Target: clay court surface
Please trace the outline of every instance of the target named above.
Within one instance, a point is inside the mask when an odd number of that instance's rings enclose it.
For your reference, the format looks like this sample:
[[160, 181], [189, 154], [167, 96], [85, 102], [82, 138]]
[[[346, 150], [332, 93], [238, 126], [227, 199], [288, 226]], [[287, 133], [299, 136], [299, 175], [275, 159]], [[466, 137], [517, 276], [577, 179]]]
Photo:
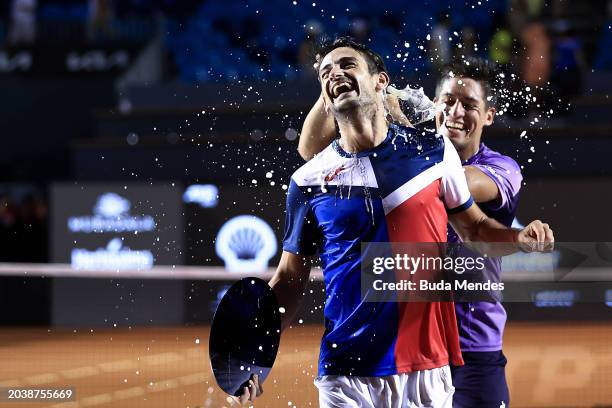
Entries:
[[[0, 330], [0, 383], [4, 386], [45, 389], [66, 386], [74, 388], [76, 395], [74, 402], [0, 402], [0, 407], [99, 407], [103, 408], [172, 407], [230, 407], [226, 397], [216, 386], [208, 362], [208, 327], [169, 328], [107, 329], [81, 330], [18, 328]], [[549, 407], [612, 406], [612, 326], [604, 324], [537, 324], [515, 323], [508, 325], [505, 340], [505, 350], [509, 363], [507, 371], [513, 407]], [[312, 382], [315, 373], [321, 327], [315, 326], [302, 326], [287, 331], [283, 336], [279, 356], [270, 377], [264, 385], [264, 394], [257, 402], [257, 407], [318, 407], [316, 390]]]

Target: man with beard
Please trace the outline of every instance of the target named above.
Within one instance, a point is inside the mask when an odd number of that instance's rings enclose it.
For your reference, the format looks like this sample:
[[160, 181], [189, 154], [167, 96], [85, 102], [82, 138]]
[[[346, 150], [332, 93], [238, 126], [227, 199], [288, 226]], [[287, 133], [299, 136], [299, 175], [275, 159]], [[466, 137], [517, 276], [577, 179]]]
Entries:
[[[493, 123], [497, 98], [495, 87], [497, 78], [495, 68], [483, 59], [471, 58], [464, 61], [456, 61], [444, 68], [436, 89], [436, 102], [445, 104], [444, 111], [437, 114], [436, 125], [438, 133], [448, 138], [456, 149], [464, 169], [470, 193], [486, 215], [509, 227], [515, 216], [522, 179], [520, 168], [514, 160], [488, 148], [481, 140], [483, 129]], [[461, 302], [455, 304], [462, 355], [465, 362], [464, 366], [451, 365], [455, 389], [454, 407], [492, 407], [509, 406], [509, 394], [505, 374], [506, 359], [502, 351], [502, 342], [506, 313], [501, 302]], [[307, 117], [301, 134], [299, 150], [303, 158], [308, 159], [328, 145], [336, 133], [333, 117], [325, 112], [323, 94]], [[494, 273], [498, 280], [501, 270], [501, 262], [499, 258], [488, 258], [486, 269]], [[460, 238], [453, 228], [448, 226], [448, 242], [461, 242]], [[392, 114], [399, 122], [408, 123], [401, 111], [395, 110]]]
[[[449, 364], [463, 365], [453, 302], [392, 303], [372, 301], [372, 288], [361, 294], [362, 242], [446, 242], [448, 220], [463, 239], [471, 241], [512, 242], [527, 245], [554, 241], [549, 226], [536, 220], [521, 231], [510, 229], [488, 217], [473, 203], [457, 152], [446, 137], [386, 123], [383, 99], [389, 78], [381, 58], [366, 47], [343, 37], [322, 48], [319, 54], [317, 68], [325, 109], [329, 110], [338, 124], [340, 137], [294, 173], [289, 184], [283, 253], [276, 272], [270, 283], [284, 312], [282, 316], [283, 328], [290, 323], [297, 312], [309, 274], [312, 257], [318, 252], [321, 258], [326, 291], [325, 332], [322, 339], [316, 383], [321, 407], [361, 406], [366, 407], [451, 407], [454, 388], [451, 381]], [[252, 401], [261, 393], [260, 385], [254, 377], [240, 397], [241, 402]]]

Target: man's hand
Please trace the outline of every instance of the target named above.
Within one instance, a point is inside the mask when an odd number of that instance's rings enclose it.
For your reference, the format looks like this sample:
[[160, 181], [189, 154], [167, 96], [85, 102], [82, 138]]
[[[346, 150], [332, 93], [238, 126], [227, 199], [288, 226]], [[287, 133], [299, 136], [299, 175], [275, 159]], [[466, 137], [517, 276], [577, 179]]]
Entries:
[[517, 241], [521, 249], [526, 252], [551, 252], [554, 246], [554, 235], [552, 230], [547, 223], [543, 223], [539, 220], [533, 221], [520, 231], [517, 237]]
[[384, 103], [393, 121], [403, 126], [412, 127], [411, 123], [402, 110], [397, 96], [387, 92]]
[[248, 382], [248, 386], [244, 386], [242, 394], [238, 397], [234, 397], [234, 400], [242, 406], [253, 406], [252, 402], [263, 393], [262, 385], [259, 381], [259, 375], [253, 374]]
[[[487, 253], [491, 256], [506, 256], [521, 250], [527, 252], [551, 252], [554, 245], [554, 235], [549, 226], [538, 220], [532, 222], [523, 229], [519, 230], [506, 227], [494, 219], [486, 216], [478, 206], [475, 204], [461, 212], [449, 214], [449, 221], [464, 243], [471, 243], [469, 246], [481, 253]], [[488, 246], [475, 245], [472, 243], [492, 243]], [[505, 242], [509, 245], [499, 245]]]

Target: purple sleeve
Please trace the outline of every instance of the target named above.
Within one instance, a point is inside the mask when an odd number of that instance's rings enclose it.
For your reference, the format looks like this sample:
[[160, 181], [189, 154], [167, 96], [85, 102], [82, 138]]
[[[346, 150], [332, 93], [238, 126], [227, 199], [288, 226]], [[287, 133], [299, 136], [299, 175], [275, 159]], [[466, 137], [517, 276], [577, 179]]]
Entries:
[[513, 202], [521, 187], [522, 179], [523, 179], [519, 165], [514, 160], [509, 157], [501, 155], [490, 157], [485, 161], [472, 165], [480, 170], [494, 181], [498, 188], [500, 195], [500, 200], [496, 202], [492, 202], [488, 207], [492, 210], [498, 210], [506, 206]]

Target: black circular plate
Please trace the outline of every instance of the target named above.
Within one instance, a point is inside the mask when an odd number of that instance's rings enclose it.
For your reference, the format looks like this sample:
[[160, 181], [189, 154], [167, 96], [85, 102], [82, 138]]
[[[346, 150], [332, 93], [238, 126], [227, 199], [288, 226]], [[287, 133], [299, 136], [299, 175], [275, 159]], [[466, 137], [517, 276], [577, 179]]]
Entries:
[[230, 395], [239, 396], [253, 374], [257, 374], [261, 383], [268, 376], [276, 357], [280, 341], [281, 321], [278, 303], [272, 290], [268, 284], [260, 278], [248, 277], [237, 282], [230, 287], [221, 300], [214, 315], [209, 338], [209, 355], [214, 376], [220, 388]]

